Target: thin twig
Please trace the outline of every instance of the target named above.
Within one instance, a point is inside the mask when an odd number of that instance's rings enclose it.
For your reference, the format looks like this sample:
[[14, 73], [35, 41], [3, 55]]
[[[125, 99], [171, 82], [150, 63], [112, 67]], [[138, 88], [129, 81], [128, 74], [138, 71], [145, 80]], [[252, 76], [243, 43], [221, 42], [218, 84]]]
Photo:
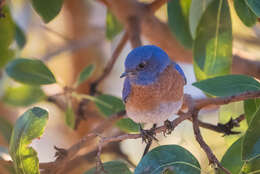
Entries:
[[127, 18], [129, 19], [128, 20], [126, 28], [127, 28], [127, 32], [129, 36], [132, 47], [133, 48], [135, 48], [141, 46], [142, 44], [140, 36], [141, 31], [140, 30], [140, 20], [138, 16], [131, 16]]

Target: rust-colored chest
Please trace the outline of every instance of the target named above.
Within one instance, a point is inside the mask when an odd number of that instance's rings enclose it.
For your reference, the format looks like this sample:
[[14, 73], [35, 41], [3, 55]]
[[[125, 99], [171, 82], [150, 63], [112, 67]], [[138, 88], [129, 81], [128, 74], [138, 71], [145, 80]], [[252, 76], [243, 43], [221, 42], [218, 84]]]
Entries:
[[170, 66], [165, 69], [165, 70], [158, 78], [156, 82], [153, 84], [144, 86], [138, 85], [134, 85], [136, 84], [131, 85], [131, 92], [127, 99], [126, 105], [127, 109], [129, 108], [139, 111], [145, 111], [154, 109], [162, 103], [173, 102], [177, 102], [181, 100], [183, 96], [183, 87], [185, 82], [184, 81], [182, 77], [178, 72], [178, 71], [173, 68]]

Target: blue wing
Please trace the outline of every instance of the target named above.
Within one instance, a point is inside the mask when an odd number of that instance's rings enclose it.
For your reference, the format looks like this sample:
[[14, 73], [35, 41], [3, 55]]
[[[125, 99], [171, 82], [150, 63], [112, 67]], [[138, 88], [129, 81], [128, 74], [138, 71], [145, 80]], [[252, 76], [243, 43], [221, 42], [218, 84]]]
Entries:
[[124, 82], [122, 94], [123, 101], [126, 102], [127, 98], [129, 95], [131, 91], [131, 86], [130, 81], [128, 77], [127, 76]]
[[185, 75], [182, 69], [177, 63], [173, 62], [174, 66], [174, 67], [182, 76], [185, 82], [186, 85], [187, 81], [187, 80]]

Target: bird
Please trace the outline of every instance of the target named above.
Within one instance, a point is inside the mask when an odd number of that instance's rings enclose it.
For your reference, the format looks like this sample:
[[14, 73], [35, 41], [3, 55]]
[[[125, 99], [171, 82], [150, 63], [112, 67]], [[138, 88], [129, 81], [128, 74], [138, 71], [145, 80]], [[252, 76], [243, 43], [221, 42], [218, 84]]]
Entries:
[[126, 112], [127, 116], [135, 122], [140, 124], [145, 123], [152, 123], [155, 125], [167, 121], [172, 115], [177, 113], [181, 108], [183, 103], [184, 87], [187, 81], [184, 73], [181, 67], [176, 62], [172, 61], [164, 50], [157, 46], [153, 45], [145, 45], [133, 49], [127, 56], [124, 63], [125, 70], [119, 78], [125, 78], [124, 81], [122, 93], [122, 98], [125, 104]]

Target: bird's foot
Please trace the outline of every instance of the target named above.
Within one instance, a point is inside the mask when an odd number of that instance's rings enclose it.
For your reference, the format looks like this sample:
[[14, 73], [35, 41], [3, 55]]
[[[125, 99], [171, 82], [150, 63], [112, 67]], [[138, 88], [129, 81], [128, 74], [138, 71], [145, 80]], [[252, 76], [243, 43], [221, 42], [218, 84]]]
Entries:
[[144, 130], [141, 126], [140, 124], [140, 132], [142, 139], [142, 141], [146, 143], [147, 144], [152, 142], [153, 140], [158, 141], [158, 139], [154, 136], [156, 135], [155, 131], [156, 127], [156, 124], [154, 124], [152, 128], [148, 130]]
[[164, 132], [163, 131], [164, 136], [168, 135], [172, 134], [171, 133], [174, 129], [174, 127], [173, 127], [171, 122], [168, 120], [167, 119], [164, 123], [164, 125], [166, 128]]

